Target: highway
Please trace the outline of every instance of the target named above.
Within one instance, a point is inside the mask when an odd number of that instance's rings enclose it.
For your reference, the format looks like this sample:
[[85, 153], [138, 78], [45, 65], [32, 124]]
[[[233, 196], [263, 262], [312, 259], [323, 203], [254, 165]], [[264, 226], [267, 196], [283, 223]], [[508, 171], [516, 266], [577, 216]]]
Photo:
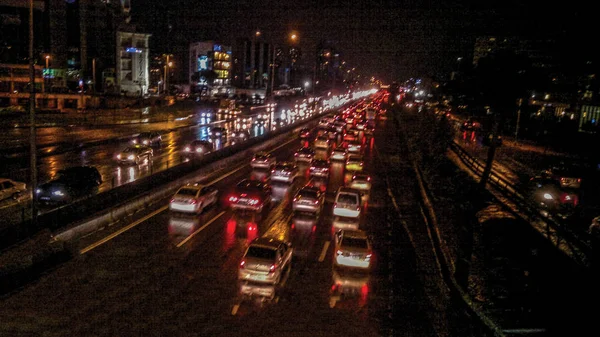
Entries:
[[[394, 127], [384, 121], [379, 121], [374, 137], [365, 137], [365, 170], [373, 178], [373, 188], [359, 227], [368, 232], [373, 242], [374, 264], [369, 272], [357, 272], [333, 268], [332, 203], [334, 193], [350, 176], [341, 163], [331, 163], [325, 209], [319, 218], [294, 215], [291, 210], [291, 198], [307, 180], [307, 166], [300, 164], [302, 175], [292, 184], [272, 184], [275, 203], [260, 215], [232, 212], [225, 201], [230, 190], [238, 181], [262, 173], [250, 170], [249, 159], [216, 176], [207, 176], [201, 183], [214, 185], [220, 192], [222, 202], [196, 217], [178, 215], [168, 211], [169, 198], [131, 220], [85, 237], [75, 243], [76, 257], [48, 273], [38, 281], [2, 299], [0, 309], [0, 335], [182, 335], [228, 336], [235, 335], [266, 336], [332, 336], [430, 336], [437, 335], [474, 336], [469, 319], [464, 317], [461, 309], [437, 298], [431, 281], [437, 266], [416, 253], [415, 246], [420, 245], [406, 229], [422, 224], [416, 193], [403, 193], [413, 188], [415, 183], [406, 157], [400, 157], [399, 167], [405, 174], [395, 174], [394, 186], [389, 186], [386, 178], [389, 155], [398, 151]], [[249, 240], [262, 235], [274, 235], [291, 239], [294, 251], [291, 271], [279, 288], [273, 301], [248, 300], [240, 297], [237, 279], [237, 268]], [[277, 146], [273, 153], [279, 161], [292, 160], [294, 150], [301, 146], [299, 139]]]

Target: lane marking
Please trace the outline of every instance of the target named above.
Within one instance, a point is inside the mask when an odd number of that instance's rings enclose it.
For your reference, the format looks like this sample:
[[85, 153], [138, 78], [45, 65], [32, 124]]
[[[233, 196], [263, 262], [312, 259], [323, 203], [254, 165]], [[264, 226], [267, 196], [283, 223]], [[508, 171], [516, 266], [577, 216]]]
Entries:
[[227, 212], [225, 211], [221, 211], [219, 214], [214, 217], [201, 227], [197, 230], [191, 234], [182, 241], [177, 245], [177, 248], [179, 248], [186, 243], [192, 238], [207, 227], [209, 225], [215, 221], [219, 218], [224, 214]]
[[231, 315], [236, 315], [238, 310], [240, 306], [239, 304], [235, 304], [232, 309]]
[[166, 205], [140, 219], [139, 219], [125, 227], [124, 227], [119, 230], [100, 240], [88, 246], [80, 251], [80, 254], [84, 254], [94, 249], [116, 237], [134, 227], [152, 217], [168, 209], [169, 205]]
[[[116, 237], [134, 227], [160, 213], [168, 209], [169, 205], [166, 205], [144, 217], [135, 221], [127, 226], [122, 228], [106, 237], [80, 250], [80, 254], [82, 255], [100, 246]], [[193, 233], [177, 245], [178, 248], [182, 246], [194, 236], [225, 213], [227, 211], [223, 211], [216, 216], [199, 229]], [[245, 164], [217, 178], [206, 184], [208, 185], [212, 185], [222, 180], [249, 165], [250, 164]], [[288, 141], [269, 151], [269, 153], [273, 152], [282, 147], [287, 145], [297, 139], [293, 138]]]
[[323, 248], [318, 261], [321, 262], [323, 262], [327, 253], [328, 247], [329, 249], [330, 241], [326, 241], [324, 244]]

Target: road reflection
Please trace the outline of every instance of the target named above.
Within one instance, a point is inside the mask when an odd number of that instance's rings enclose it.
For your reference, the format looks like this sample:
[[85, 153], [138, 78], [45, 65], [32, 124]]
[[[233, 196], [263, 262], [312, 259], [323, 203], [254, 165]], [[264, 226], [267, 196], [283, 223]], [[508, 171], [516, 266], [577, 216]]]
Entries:
[[365, 306], [368, 300], [370, 275], [369, 271], [356, 269], [337, 267], [332, 267], [332, 282], [330, 298], [330, 308], [337, 307], [335, 306], [342, 308], [347, 306], [351, 307], [354, 305], [361, 307]]

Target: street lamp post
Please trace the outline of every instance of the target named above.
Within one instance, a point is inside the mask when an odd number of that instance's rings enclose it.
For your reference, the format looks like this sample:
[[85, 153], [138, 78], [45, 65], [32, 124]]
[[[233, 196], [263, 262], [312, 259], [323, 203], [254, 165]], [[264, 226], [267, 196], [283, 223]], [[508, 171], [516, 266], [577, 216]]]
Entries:
[[166, 58], [166, 62], [164, 68], [164, 90], [165, 95], [168, 95], [168, 72], [170, 65], [171, 67], [171, 63], [169, 60], [169, 56], [167, 53]]
[[44, 92], [46, 92], [48, 91], [47, 87], [48, 85], [48, 81], [47, 79], [49, 75], [49, 61], [50, 57], [49, 55], [45, 55], [45, 65], [46, 73], [47, 74], [43, 75], [44, 85]]
[[31, 193], [30, 191], [31, 199], [31, 223], [34, 229], [37, 224], [37, 203], [36, 199], [37, 179], [36, 136], [35, 113], [35, 78], [34, 53], [34, 48], [33, 5], [33, 0], [29, 0], [29, 54], [30, 88], [29, 110], [30, 120], [30, 185]]

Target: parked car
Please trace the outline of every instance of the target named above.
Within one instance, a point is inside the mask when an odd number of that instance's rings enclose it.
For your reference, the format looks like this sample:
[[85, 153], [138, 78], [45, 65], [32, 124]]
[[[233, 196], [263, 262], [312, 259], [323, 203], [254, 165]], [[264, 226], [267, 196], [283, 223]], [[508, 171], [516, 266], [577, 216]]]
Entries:
[[311, 212], [319, 214], [323, 208], [325, 195], [317, 187], [303, 186], [296, 194], [293, 200], [293, 205], [292, 207], [293, 211], [304, 211]]
[[21, 197], [27, 191], [26, 184], [27, 183], [19, 182], [6, 178], [0, 178], [0, 201], [11, 198], [15, 200]]
[[311, 176], [324, 177], [328, 177], [329, 175], [330, 164], [329, 161], [321, 159], [313, 159], [309, 168], [309, 175]]
[[282, 163], [277, 163], [271, 172], [271, 181], [293, 182], [299, 174], [299, 168], [294, 164], [290, 162], [280, 162]]
[[238, 274], [239, 281], [247, 281], [262, 282], [270, 284], [279, 284], [285, 272], [289, 271], [292, 262], [293, 250], [291, 243], [267, 237], [261, 237], [253, 240], [247, 248], [239, 265]]
[[215, 204], [218, 202], [218, 191], [214, 186], [210, 185], [206, 186], [198, 183], [193, 184], [187, 184], [178, 190], [170, 201], [169, 208], [172, 211], [190, 213], [201, 213], [205, 208]]
[[40, 203], [45, 204], [51, 204], [68, 203], [80, 197], [97, 192], [97, 188], [102, 182], [102, 178], [99, 172], [95, 167], [89, 166], [77, 166], [58, 171], [58, 177], [37, 187], [35, 192], [35, 196]]
[[269, 153], [265, 152], [257, 152], [253, 157], [251, 161], [250, 166], [253, 168], [266, 168], [270, 169], [272, 167], [276, 164], [276, 159], [274, 156]]
[[142, 132], [136, 137], [131, 141], [135, 145], [139, 144], [140, 145], [146, 145], [151, 147], [160, 146], [162, 143], [162, 136], [157, 132]]
[[151, 162], [153, 155], [153, 151], [150, 146], [137, 144], [128, 147], [119, 152], [116, 156], [116, 160], [117, 160], [119, 164], [135, 164], [137, 165], [144, 161]]
[[347, 187], [339, 187], [335, 198], [333, 210], [333, 215], [335, 216], [352, 217], [356, 218], [360, 216], [361, 212], [361, 200], [360, 191]]
[[264, 209], [264, 207], [270, 203], [272, 199], [271, 191], [271, 187], [263, 181], [244, 179], [236, 185], [235, 189], [228, 199], [230, 203], [230, 207], [235, 210], [250, 210], [260, 212]]
[[294, 157], [296, 162], [311, 162], [315, 155], [315, 151], [311, 148], [307, 147], [304, 147], [299, 149], [295, 152]]
[[203, 155], [211, 152], [214, 150], [214, 146], [211, 142], [204, 140], [195, 140], [190, 143], [184, 147], [183, 152], [184, 155]]
[[370, 241], [365, 232], [361, 230], [344, 230], [342, 229], [337, 232], [335, 236], [335, 247], [336, 255], [334, 261], [334, 266], [340, 266], [354, 268], [368, 269], [371, 267], [372, 249]]

